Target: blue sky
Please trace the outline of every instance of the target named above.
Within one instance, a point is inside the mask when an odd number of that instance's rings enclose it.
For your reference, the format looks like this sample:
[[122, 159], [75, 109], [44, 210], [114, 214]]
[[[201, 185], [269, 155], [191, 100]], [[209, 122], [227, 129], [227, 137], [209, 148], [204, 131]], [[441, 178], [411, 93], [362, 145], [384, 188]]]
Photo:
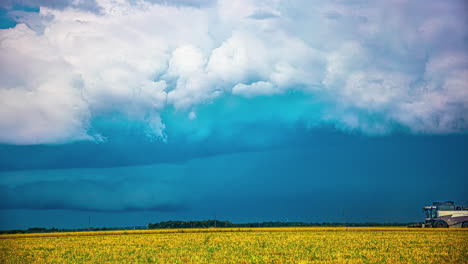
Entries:
[[54, 227], [85, 227], [90, 215], [94, 226], [130, 226], [165, 220], [183, 220], [216, 218], [234, 221], [405, 222], [422, 220], [421, 207], [437, 200], [454, 200], [459, 203], [468, 203], [468, 98], [467, 5], [462, 1], [317, 1], [203, 1], [11, 1], [1, 2], [0, 11], [0, 228]]

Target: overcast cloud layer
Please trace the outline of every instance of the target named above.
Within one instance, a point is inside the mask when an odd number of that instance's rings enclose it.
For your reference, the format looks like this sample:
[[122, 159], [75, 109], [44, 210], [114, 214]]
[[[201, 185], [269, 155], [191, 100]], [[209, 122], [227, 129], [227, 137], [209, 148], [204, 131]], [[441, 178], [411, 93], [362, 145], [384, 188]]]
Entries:
[[[145, 225], [150, 222], [165, 220], [223, 219], [234, 221], [302, 221], [325, 222], [351, 222], [358, 221], [401, 222], [420, 221], [424, 219], [421, 207], [435, 201], [455, 200], [458, 204], [468, 204], [467, 186], [468, 156], [468, 138], [460, 136], [398, 137], [358, 137], [345, 134], [343, 138], [326, 138], [303, 140], [302, 147], [196, 158], [180, 164], [157, 164], [125, 167], [7, 171], [0, 172], [0, 228], [26, 228], [40, 225], [43, 215], [42, 225], [49, 227], [55, 226], [82, 227], [88, 224], [88, 215], [95, 219], [94, 212], [101, 212], [103, 220], [99, 223], [93, 221], [92, 226]], [[139, 212], [131, 217], [131, 211]], [[56, 214], [51, 210], [60, 210]], [[144, 212], [152, 212], [149, 216]]]
[[[368, 134], [386, 134], [399, 127], [415, 133], [458, 133], [468, 131], [468, 37], [467, 4], [463, 1], [297, 1], [177, 1], [170, 5], [163, 1], [124, 1], [98, 0], [94, 1], [75, 1], [71, 4], [54, 5], [49, 1], [41, 1], [40, 13], [16, 14], [18, 24], [13, 28], [0, 30], [0, 142], [10, 144], [62, 143], [79, 140], [106, 140], [92, 125], [95, 118], [119, 114], [130, 120], [147, 124], [146, 136], [168, 140], [172, 137], [165, 130], [167, 121], [160, 114], [169, 108], [185, 115], [187, 124], [200, 117], [199, 108], [227, 96], [249, 99], [277, 96], [298, 92], [321, 108], [320, 115], [310, 114], [309, 108], [284, 116], [277, 110], [269, 120], [278, 119], [286, 123], [301, 120], [314, 124], [326, 123], [347, 130], [355, 130]], [[199, 130], [208, 131], [219, 123], [212, 119]], [[228, 125], [219, 129], [231, 130], [240, 128]], [[238, 117], [235, 124], [243, 123], [244, 117]], [[297, 107], [292, 102], [289, 108]]]

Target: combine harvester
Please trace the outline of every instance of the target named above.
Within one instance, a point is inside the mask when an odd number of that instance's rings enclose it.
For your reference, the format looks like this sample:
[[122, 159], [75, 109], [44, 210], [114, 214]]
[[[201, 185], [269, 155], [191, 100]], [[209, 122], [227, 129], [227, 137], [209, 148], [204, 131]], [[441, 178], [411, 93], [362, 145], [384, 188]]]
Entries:
[[424, 212], [426, 216], [425, 222], [420, 224], [420, 227], [444, 228], [451, 227], [459, 227], [468, 228], [468, 206], [454, 205], [454, 202], [450, 201], [446, 202], [434, 202], [432, 206], [427, 206], [423, 207]]

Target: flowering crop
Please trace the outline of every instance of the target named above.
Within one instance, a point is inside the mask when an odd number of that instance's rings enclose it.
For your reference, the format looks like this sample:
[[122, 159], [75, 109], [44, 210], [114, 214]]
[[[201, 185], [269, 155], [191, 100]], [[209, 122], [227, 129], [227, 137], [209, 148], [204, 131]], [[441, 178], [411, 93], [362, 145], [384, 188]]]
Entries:
[[89, 232], [0, 235], [0, 263], [468, 263], [468, 229], [427, 229], [391, 228], [302, 227], [300, 228], [229, 228], [207, 229], [179, 229]]

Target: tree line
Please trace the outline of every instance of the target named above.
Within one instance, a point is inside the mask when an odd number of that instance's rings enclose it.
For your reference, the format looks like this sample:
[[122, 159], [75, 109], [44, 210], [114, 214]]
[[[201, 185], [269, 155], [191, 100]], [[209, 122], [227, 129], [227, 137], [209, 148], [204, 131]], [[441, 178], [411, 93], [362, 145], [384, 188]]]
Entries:
[[279, 222], [281, 221], [271, 222], [233, 223], [229, 221], [211, 220], [204, 220], [202, 221], [166, 221], [154, 223], [149, 223], [148, 226], [120, 227], [92, 227], [88, 228], [66, 229], [35, 227], [19, 230], [21, 229], [13, 230], [0, 230], [0, 234], [16, 234], [39, 233], [68, 232], [93, 231], [120, 230], [135, 230], [154, 229], [177, 228], [212, 228], [217, 227], [221, 228], [226, 227], [226, 228], [247, 227], [251, 228], [254, 227], [315, 227], [313, 226], [322, 227], [334, 227], [339, 226], [352, 227], [381, 226], [407, 226], [412, 227], [412, 224], [404, 223], [374, 223], [370, 222], [366, 223], [342, 223], [328, 222], [318, 223], [296, 222]]
[[264, 222], [242, 223], [232, 223], [228, 221], [212, 220], [205, 220], [201, 221], [166, 221], [155, 223], [148, 223], [148, 229], [178, 228], [203, 228], [226, 227], [293, 227], [329, 227], [338, 226], [355, 227], [378, 226], [407, 226], [407, 223], [374, 223], [370, 222], [366, 223], [337, 223], [329, 222], [317, 223], [295, 222], [282, 222], [278, 221], [274, 222]]

